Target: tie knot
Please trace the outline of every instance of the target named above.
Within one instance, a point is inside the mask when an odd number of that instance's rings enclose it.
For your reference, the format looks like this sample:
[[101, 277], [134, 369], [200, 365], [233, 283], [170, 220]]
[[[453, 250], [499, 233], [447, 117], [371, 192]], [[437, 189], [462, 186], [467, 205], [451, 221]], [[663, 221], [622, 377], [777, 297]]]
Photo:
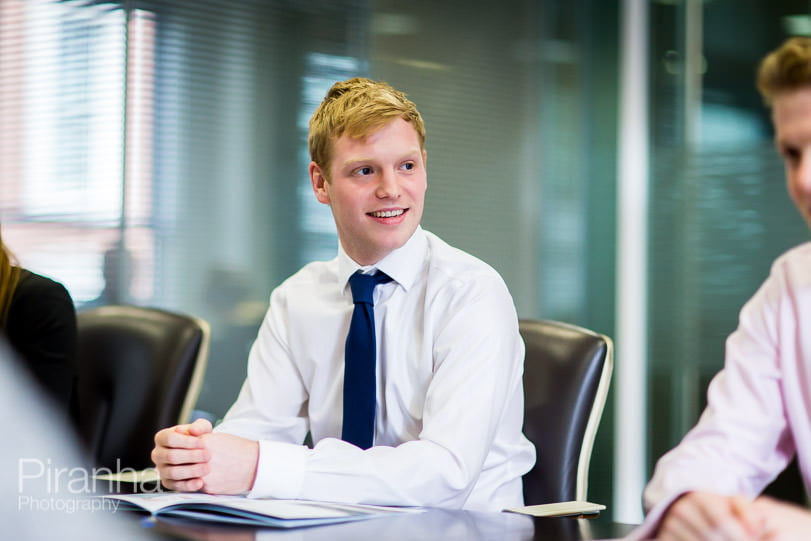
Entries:
[[393, 279], [381, 271], [377, 271], [373, 274], [364, 274], [360, 271], [356, 271], [349, 279], [349, 283], [351, 288], [354, 304], [361, 303], [373, 304], [373, 292], [376, 285], [388, 282]]

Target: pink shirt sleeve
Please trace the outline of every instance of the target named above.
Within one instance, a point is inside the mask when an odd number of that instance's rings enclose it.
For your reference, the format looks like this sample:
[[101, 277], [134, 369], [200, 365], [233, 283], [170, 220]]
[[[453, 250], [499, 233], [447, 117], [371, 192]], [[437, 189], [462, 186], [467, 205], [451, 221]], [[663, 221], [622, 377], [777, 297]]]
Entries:
[[811, 371], [806, 360], [811, 358], [811, 339], [807, 346], [804, 329], [811, 330], [811, 279], [807, 270], [811, 264], [811, 244], [806, 244], [789, 252], [776, 261], [767, 280], [741, 311], [738, 328], [727, 339], [724, 369], [713, 378], [708, 390], [708, 404], [697, 425], [689, 431], [679, 445], [660, 458], [642, 499], [648, 515], [633, 539], [646, 539], [654, 534], [665, 511], [678, 496], [689, 491], [699, 490], [731, 495], [757, 496], [788, 464], [796, 450], [800, 450], [801, 469], [810, 456], [809, 420]]

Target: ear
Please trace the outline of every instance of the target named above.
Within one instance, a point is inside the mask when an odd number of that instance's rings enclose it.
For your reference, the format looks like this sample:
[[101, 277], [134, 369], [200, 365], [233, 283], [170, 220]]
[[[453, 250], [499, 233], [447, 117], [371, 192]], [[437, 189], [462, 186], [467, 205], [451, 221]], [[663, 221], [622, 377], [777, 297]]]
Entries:
[[427, 152], [424, 148], [422, 152], [423, 163], [424, 167], [428, 168], [427, 167]]
[[328, 186], [328, 182], [321, 168], [314, 162], [310, 162], [308, 169], [313, 190], [316, 197], [319, 202], [325, 204], [330, 204]]

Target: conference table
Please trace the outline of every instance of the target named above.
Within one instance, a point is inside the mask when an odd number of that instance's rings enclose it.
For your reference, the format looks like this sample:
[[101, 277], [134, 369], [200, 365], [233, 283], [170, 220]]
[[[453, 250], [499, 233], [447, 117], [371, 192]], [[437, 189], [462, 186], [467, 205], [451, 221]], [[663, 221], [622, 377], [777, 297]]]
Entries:
[[633, 525], [616, 523], [607, 518], [575, 518], [571, 517], [539, 518], [510, 513], [481, 512], [439, 509], [428, 509], [423, 512], [392, 516], [382, 516], [360, 521], [292, 529], [257, 528], [201, 522], [183, 522], [162, 518], [140, 518], [141, 527], [159, 539], [174, 539], [220, 541], [261, 541], [265, 540], [310, 541], [377, 540], [388, 541], [415, 540], [478, 541], [570, 541], [616, 539], [622, 538], [633, 529]]

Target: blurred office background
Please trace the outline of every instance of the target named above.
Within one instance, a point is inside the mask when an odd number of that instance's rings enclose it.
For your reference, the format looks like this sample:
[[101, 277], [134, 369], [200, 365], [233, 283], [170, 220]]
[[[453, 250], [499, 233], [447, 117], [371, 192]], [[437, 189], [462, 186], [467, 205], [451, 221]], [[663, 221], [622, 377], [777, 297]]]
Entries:
[[[739, 308], [763, 280], [774, 256], [809, 237], [785, 193], [781, 164], [773, 149], [768, 115], [753, 85], [757, 61], [789, 35], [811, 33], [809, 2], [792, 0], [510, 0], [506, 1], [288, 0], [106, 1], [0, 0], [0, 221], [4, 238], [26, 267], [65, 283], [79, 308], [122, 302], [162, 307], [202, 316], [212, 324], [212, 353], [198, 407], [221, 417], [239, 389], [248, 351], [272, 288], [308, 260], [332, 258], [337, 241], [329, 210], [313, 199], [307, 178], [306, 121], [333, 81], [359, 75], [382, 79], [409, 93], [426, 119], [429, 181], [424, 227], [492, 264], [507, 280], [521, 317], [558, 319], [591, 328], [616, 338], [616, 377], [593, 456], [589, 499], [605, 504], [615, 520], [640, 519], [640, 490], [656, 459], [679, 440], [702, 410], [707, 381], [722, 366], [724, 339], [735, 326]], [[640, 209], [628, 207], [620, 193], [642, 194], [641, 222], [622, 222]], [[624, 286], [616, 268], [638, 272], [641, 279]], [[645, 114], [635, 127], [623, 108], [635, 107]], [[642, 317], [625, 309], [641, 301]], [[641, 185], [625, 182], [627, 174], [643, 180]], [[643, 415], [624, 418], [629, 408]]]

